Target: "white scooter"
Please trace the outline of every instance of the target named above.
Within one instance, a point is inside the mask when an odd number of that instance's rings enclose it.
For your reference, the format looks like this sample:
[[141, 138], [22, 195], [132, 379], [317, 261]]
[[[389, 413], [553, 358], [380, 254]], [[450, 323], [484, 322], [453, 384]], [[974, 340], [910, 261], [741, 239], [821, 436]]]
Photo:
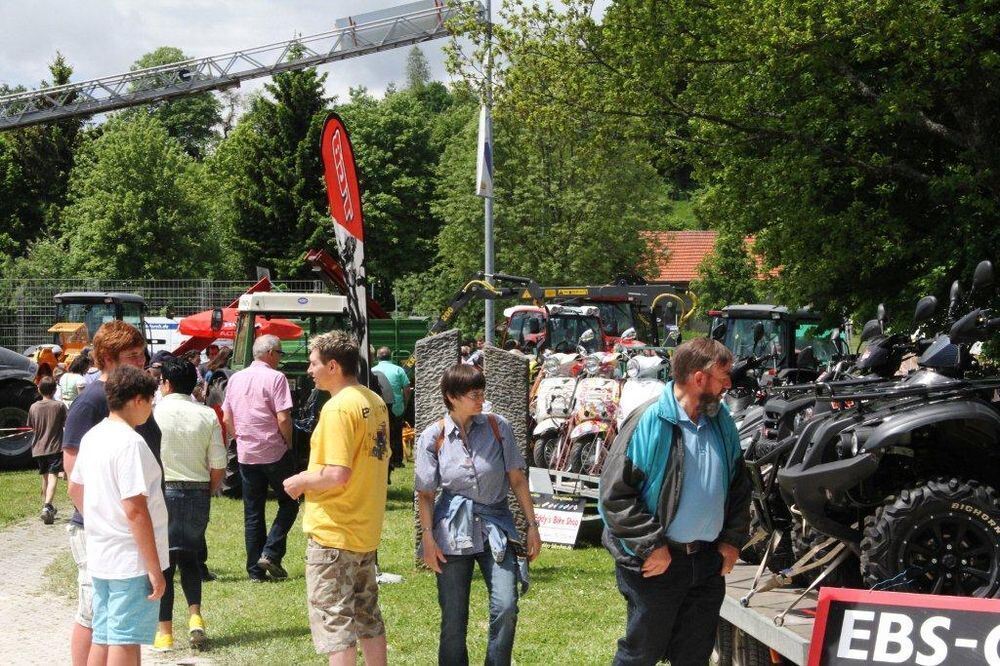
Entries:
[[670, 373], [670, 363], [665, 349], [648, 347], [646, 348], [624, 348], [622, 352], [630, 355], [625, 367], [625, 379], [622, 386], [618, 410], [616, 416], [616, 423], [618, 430], [633, 411], [648, 401], [661, 395]]
[[579, 353], [560, 353], [554, 352], [546, 354], [531, 406], [535, 424], [532, 434], [532, 463], [537, 467], [548, 468], [562, 433], [563, 427], [570, 415], [578, 375], [582, 367], [582, 359]]

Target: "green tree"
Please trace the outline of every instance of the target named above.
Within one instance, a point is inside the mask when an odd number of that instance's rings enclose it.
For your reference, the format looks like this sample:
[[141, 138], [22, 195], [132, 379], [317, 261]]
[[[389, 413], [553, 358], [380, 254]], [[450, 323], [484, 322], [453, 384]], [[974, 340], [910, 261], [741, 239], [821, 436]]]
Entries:
[[[210, 223], [205, 203], [210, 195], [205, 191], [201, 168], [154, 117], [139, 115], [129, 119], [114, 119], [108, 122], [102, 135], [81, 151], [70, 179], [69, 204], [63, 211], [64, 234], [62, 240], [66, 253], [59, 261], [66, 274], [106, 278], [170, 278], [215, 277], [225, 273], [219, 233]], [[54, 259], [51, 244], [42, 244], [34, 261]]]
[[309, 269], [301, 260], [306, 249], [327, 246], [331, 235], [319, 145], [326, 104], [323, 90], [326, 76], [312, 68], [278, 74], [264, 88], [269, 95], [251, 99], [248, 112], [220, 146], [210, 165], [221, 200], [214, 208], [216, 220], [233, 233], [238, 262], [244, 274], [253, 275], [255, 265], [273, 269], [277, 275], [285, 278], [309, 275]]
[[[601, 284], [637, 267], [646, 267], [651, 256], [640, 234], [666, 213], [662, 198], [662, 182], [655, 170], [637, 156], [630, 141], [614, 142], [588, 132], [572, 116], [550, 117], [537, 124], [523, 121], [525, 99], [515, 87], [497, 100], [494, 129], [495, 145], [495, 234], [497, 271], [525, 275], [545, 284]], [[454, 110], [464, 115], [464, 123], [448, 143], [437, 170], [437, 192], [432, 211], [444, 221], [438, 239], [437, 265], [430, 271], [397, 284], [407, 309], [426, 315], [436, 316], [458, 288], [483, 266], [483, 200], [473, 194], [479, 107], [473, 98]], [[480, 329], [482, 305], [474, 304], [459, 321], [466, 331]]]
[[[21, 256], [33, 241], [55, 231], [61, 207], [65, 204], [67, 186], [82, 123], [80, 119], [66, 119], [5, 132], [0, 139], [0, 199], [0, 220], [6, 221], [0, 235], [7, 237], [7, 250], [13, 256]], [[58, 52], [49, 66], [52, 81], [41, 81], [40, 88], [62, 85], [70, 82], [73, 70], [62, 54]], [[0, 244], [0, 252], [6, 251]]]
[[700, 277], [690, 286], [698, 296], [700, 310], [704, 311], [721, 308], [732, 303], [752, 303], [759, 302], [765, 290], [764, 284], [758, 280], [758, 267], [756, 259], [750, 253], [748, 243], [742, 235], [729, 231], [721, 231], [718, 236], [712, 253], [705, 259], [700, 267]]
[[421, 90], [409, 89], [376, 99], [363, 90], [357, 89], [352, 92], [350, 102], [337, 108], [349, 128], [356, 158], [363, 201], [366, 230], [367, 272], [376, 297], [388, 306], [393, 300], [392, 282], [397, 278], [427, 269], [435, 254], [435, 241], [441, 221], [431, 210], [435, 184], [435, 169], [440, 157], [440, 150], [432, 140], [433, 113], [421, 102]]
[[419, 46], [414, 45], [408, 53], [406, 67], [406, 89], [414, 90], [422, 88], [430, 82], [430, 68], [426, 57], [422, 50]]
[[[191, 156], [201, 159], [218, 139], [216, 128], [222, 121], [222, 105], [212, 92], [198, 93], [148, 105], [138, 110], [130, 110], [125, 114], [144, 113], [152, 115], [160, 122], [172, 137], [176, 138]], [[140, 57], [132, 67], [132, 71], [185, 61], [189, 59], [178, 47], [162, 46]], [[142, 85], [159, 86], [163, 84], [162, 77], [153, 76]]]
[[[596, 133], [614, 126], [648, 148], [648, 159], [666, 179], [689, 172], [702, 189], [695, 204], [699, 217], [712, 228], [726, 227], [739, 235], [753, 235], [767, 267], [782, 266], [782, 279], [774, 284], [777, 297], [791, 305], [810, 303], [828, 311], [867, 311], [882, 298], [907, 310], [920, 293], [945, 294], [951, 279], [968, 276], [976, 262], [1000, 246], [997, 132], [1000, 119], [993, 111], [1000, 95], [1000, 58], [996, 45], [1000, 16], [993, 3], [969, 5], [920, 0], [873, 4], [856, 0], [777, 0], [707, 4], [693, 0], [621, 0], [610, 5], [599, 23], [590, 15], [591, 2], [570, 0], [563, 11], [520, 3], [509, 5], [496, 32], [502, 61], [511, 65], [499, 75], [500, 86], [510, 86], [516, 74], [536, 105], [535, 115], [577, 114], [588, 119]], [[474, 29], [474, 43], [482, 45], [481, 29]]]

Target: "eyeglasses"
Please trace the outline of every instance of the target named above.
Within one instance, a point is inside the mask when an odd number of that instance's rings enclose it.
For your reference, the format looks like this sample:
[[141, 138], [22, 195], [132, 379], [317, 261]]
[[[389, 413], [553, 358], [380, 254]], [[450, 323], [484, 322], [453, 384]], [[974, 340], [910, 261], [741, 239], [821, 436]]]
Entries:
[[485, 400], [485, 392], [482, 390], [474, 390], [468, 392], [463, 395], [463, 397], [468, 398], [472, 400], [481, 402]]
[[279, 356], [283, 356], [287, 353], [281, 349], [272, 349], [271, 351], [274, 353], [278, 354]]

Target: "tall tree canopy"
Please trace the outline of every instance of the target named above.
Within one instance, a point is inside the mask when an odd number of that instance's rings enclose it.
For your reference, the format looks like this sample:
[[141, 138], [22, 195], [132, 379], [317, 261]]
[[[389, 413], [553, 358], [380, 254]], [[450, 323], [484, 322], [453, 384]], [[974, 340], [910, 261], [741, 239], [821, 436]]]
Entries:
[[[82, 123], [80, 119], [66, 119], [59, 121], [8, 131], [0, 136], [0, 235], [0, 252], [15, 256], [21, 256], [33, 241], [53, 233], [58, 226], [59, 211], [66, 201], [67, 186]], [[73, 70], [62, 54], [58, 52], [49, 66], [52, 81], [41, 81], [40, 88], [62, 85], [70, 82]]]
[[539, 112], [584, 117], [597, 133], [613, 126], [646, 146], [650, 160], [665, 177], [688, 170], [703, 189], [695, 209], [706, 225], [752, 236], [769, 266], [782, 266], [783, 278], [774, 285], [781, 300], [839, 311], [865, 311], [881, 298], [910, 303], [924, 291], [943, 295], [952, 278], [968, 276], [976, 261], [1000, 247], [1000, 227], [997, 223], [998, 95], [1000, 13], [995, 2], [959, 4], [930, 0], [872, 3], [859, 0], [777, 0], [706, 4], [696, 0], [616, 0], [597, 22], [590, 1], [569, 0], [564, 11], [519, 2], [508, 6], [497, 37], [503, 61], [511, 64], [500, 78], [502, 86], [521, 81]]
[[246, 275], [253, 275], [254, 266], [268, 267], [283, 277], [305, 276], [310, 270], [301, 260], [306, 249], [325, 246], [329, 236], [327, 207], [319, 145], [326, 102], [323, 85], [326, 77], [312, 68], [278, 74], [265, 86], [266, 94], [253, 99], [247, 114], [221, 144], [210, 165], [220, 200], [214, 208], [217, 218], [233, 235], [239, 264]]
[[[218, 138], [216, 128], [222, 121], [222, 105], [211, 91], [155, 103], [126, 113], [147, 113], [155, 116], [171, 136], [178, 140], [190, 155], [197, 158], [203, 157]], [[190, 59], [178, 47], [162, 46], [144, 55], [134, 63], [132, 70], [142, 69], [180, 62]], [[162, 85], [157, 77], [151, 77], [150, 84], [155, 86]]]
[[220, 234], [211, 226], [205, 205], [208, 193], [203, 190], [201, 168], [155, 118], [143, 115], [126, 119], [113, 119], [106, 124], [103, 133], [80, 153], [70, 180], [69, 204], [63, 211], [65, 255], [56, 260], [63, 274], [107, 278], [174, 278], [211, 277], [225, 274], [226, 257], [220, 242]]

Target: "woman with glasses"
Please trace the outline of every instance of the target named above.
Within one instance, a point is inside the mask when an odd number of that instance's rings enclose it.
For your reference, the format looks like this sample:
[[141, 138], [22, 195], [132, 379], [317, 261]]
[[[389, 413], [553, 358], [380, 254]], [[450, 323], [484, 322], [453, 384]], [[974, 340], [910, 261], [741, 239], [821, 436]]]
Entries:
[[[460, 666], [468, 664], [466, 640], [471, 582], [475, 565], [479, 566], [489, 592], [490, 617], [486, 664], [498, 666], [510, 664], [516, 624], [519, 572], [516, 549], [525, 549], [529, 562], [539, 554], [541, 543], [524, 469], [526, 465], [509, 424], [497, 415], [483, 413], [485, 378], [476, 366], [459, 363], [445, 371], [440, 387], [448, 414], [422, 432], [417, 446], [415, 479], [422, 536], [421, 550], [424, 563], [436, 573], [441, 618], [439, 664]], [[506, 499], [511, 489], [529, 525], [523, 538], [517, 531]]]

